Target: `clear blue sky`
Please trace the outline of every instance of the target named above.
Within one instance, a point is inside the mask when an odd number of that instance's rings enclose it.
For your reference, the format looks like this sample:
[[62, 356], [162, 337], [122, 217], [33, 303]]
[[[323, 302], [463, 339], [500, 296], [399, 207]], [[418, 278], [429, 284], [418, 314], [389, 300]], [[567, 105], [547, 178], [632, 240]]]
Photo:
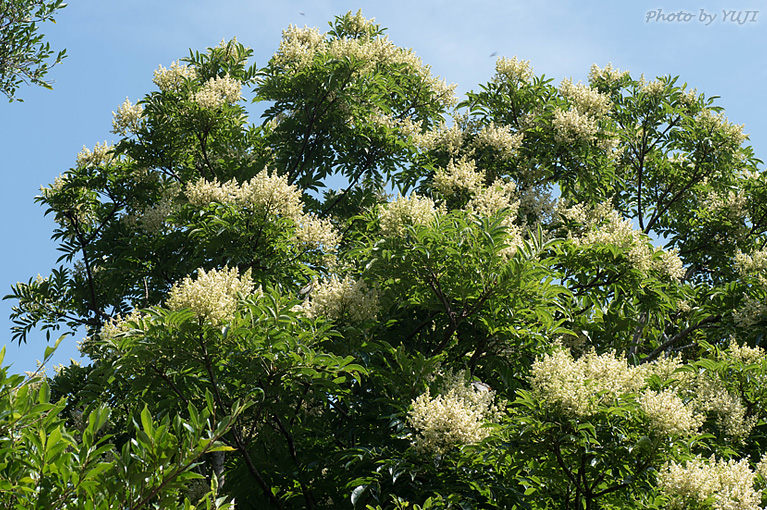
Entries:
[[[116, 138], [110, 133], [112, 113], [127, 97], [134, 102], [152, 89], [152, 71], [188, 54], [188, 49], [203, 50], [233, 36], [254, 50], [255, 63], [263, 66], [278, 46], [281, 30], [290, 24], [315, 26], [324, 31], [334, 15], [359, 9], [386, 27], [395, 44], [413, 49], [436, 74], [457, 85], [461, 94], [491, 79], [495, 61], [491, 53], [530, 60], [536, 72], [555, 79], [556, 85], [564, 78], [585, 81], [591, 64], [614, 66], [648, 78], [671, 74], [708, 95], [717, 95], [731, 122], [745, 124], [758, 158], [767, 158], [767, 126], [764, 87], [767, 70], [767, 9], [754, 0], [618, 2], [530, 1], [503, 0], [447, 1], [430, 0], [344, 1], [174, 0], [74, 1], [58, 15], [57, 24], [41, 26], [54, 49], [65, 48], [70, 56], [50, 73], [55, 89], [23, 88], [19, 92], [25, 103], [0, 103], [1, 207], [0, 292], [7, 295], [13, 283], [49, 273], [58, 255], [50, 239], [53, 223], [32, 200], [41, 187], [72, 166], [80, 148]], [[10, 343], [10, 301], [0, 302], [0, 345], [9, 344], [4, 366], [13, 362], [13, 372], [32, 370], [46, 347], [43, 334], [32, 335], [29, 343], [20, 347]], [[74, 338], [64, 342], [53, 364], [79, 357]], [[658, 9], [663, 16], [683, 12], [685, 16], [659, 20]]]

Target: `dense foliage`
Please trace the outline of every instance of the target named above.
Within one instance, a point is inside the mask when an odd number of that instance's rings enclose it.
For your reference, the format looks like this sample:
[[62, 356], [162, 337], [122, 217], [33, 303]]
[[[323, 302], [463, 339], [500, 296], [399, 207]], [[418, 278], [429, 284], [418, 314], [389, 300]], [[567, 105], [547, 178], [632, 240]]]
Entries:
[[[22, 509], [56, 498], [59, 508], [412, 508], [678, 508], [757, 509], [766, 503], [767, 361], [762, 345], [767, 319], [767, 180], [740, 127], [729, 122], [713, 100], [667, 76], [649, 82], [608, 66], [591, 68], [588, 85], [539, 77], [525, 60], [500, 58], [493, 78], [461, 101], [411, 51], [396, 47], [373, 22], [351, 13], [337, 18], [327, 33], [290, 26], [266, 67], [248, 66], [251, 51], [233, 40], [155, 71], [156, 90], [113, 113], [118, 144], [88, 149], [37, 198], [56, 220], [62, 265], [50, 274], [12, 287], [14, 339], [24, 343], [32, 329], [88, 331], [80, 347], [91, 363], [59, 368], [51, 379], [4, 377], [0, 419], [0, 497]], [[248, 89], [264, 106], [261, 124], [249, 122], [244, 102]]]
[[66, 55], [65, 49], [55, 53], [39, 31], [39, 24], [48, 21], [55, 23], [54, 15], [67, 5], [62, 0], [0, 0], [0, 93], [4, 94], [11, 101], [16, 100], [21, 101], [15, 94], [21, 84], [32, 84], [50, 88], [50, 82], [44, 79], [51, 67], [61, 62]]

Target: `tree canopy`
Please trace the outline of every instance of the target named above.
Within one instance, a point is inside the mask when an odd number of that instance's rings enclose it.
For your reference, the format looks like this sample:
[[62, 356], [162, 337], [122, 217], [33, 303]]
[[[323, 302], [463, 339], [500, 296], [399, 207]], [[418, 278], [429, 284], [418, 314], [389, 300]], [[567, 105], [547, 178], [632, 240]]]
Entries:
[[[8, 376], [1, 371], [0, 432], [0, 499], [26, 509], [54, 500], [60, 508], [414, 509], [465, 508], [573, 509], [670, 508], [758, 509], [767, 504], [767, 357], [762, 346], [767, 318], [767, 180], [741, 126], [730, 123], [715, 100], [668, 75], [649, 81], [608, 65], [591, 67], [588, 83], [554, 82], [518, 58], [498, 58], [494, 77], [461, 99], [410, 50], [396, 46], [381, 27], [358, 12], [336, 17], [327, 32], [290, 26], [264, 68], [248, 62], [253, 52], [233, 39], [155, 70], [155, 91], [112, 112], [117, 143], [88, 149], [36, 198], [56, 220], [61, 267], [13, 287], [13, 339], [25, 343], [31, 331], [88, 333], [79, 348], [91, 363], [58, 367], [54, 376]], [[261, 120], [248, 119], [247, 100], [263, 104]]]

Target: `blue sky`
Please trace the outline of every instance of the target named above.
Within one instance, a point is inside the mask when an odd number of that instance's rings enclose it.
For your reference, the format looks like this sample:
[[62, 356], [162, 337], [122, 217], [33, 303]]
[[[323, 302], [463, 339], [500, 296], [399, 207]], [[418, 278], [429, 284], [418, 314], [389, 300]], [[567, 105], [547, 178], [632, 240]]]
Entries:
[[[153, 71], [187, 55], [189, 49], [202, 50], [232, 36], [254, 49], [254, 62], [263, 66], [278, 46], [282, 29], [291, 24], [315, 26], [324, 31], [333, 16], [358, 9], [387, 28], [389, 36], [399, 46], [409, 47], [462, 94], [491, 79], [496, 59], [491, 54], [530, 60], [536, 72], [560, 82], [564, 78], [585, 81], [591, 64], [614, 66], [648, 78], [670, 74], [709, 95], [718, 95], [730, 121], [744, 125], [758, 158], [767, 158], [767, 124], [763, 82], [767, 76], [767, 9], [754, 0], [701, 1], [605, 2], [485, 0], [466, 1], [428, 0], [347, 1], [171, 0], [110, 0], [75, 0], [58, 15], [57, 24], [41, 26], [54, 49], [67, 48], [68, 58], [50, 73], [55, 89], [23, 88], [18, 92], [24, 103], [0, 103], [0, 168], [5, 183], [0, 190], [0, 240], [0, 293], [9, 294], [11, 284], [51, 272], [58, 255], [50, 237], [54, 224], [32, 200], [41, 187], [72, 166], [81, 147], [116, 139], [110, 132], [112, 113], [128, 96], [134, 103], [150, 90]], [[45, 337], [34, 333], [27, 345], [10, 344], [10, 301], [0, 302], [0, 345], [8, 344], [4, 365], [12, 364], [14, 373], [33, 369], [44, 353]], [[63, 342], [53, 364], [79, 358], [74, 337]]]

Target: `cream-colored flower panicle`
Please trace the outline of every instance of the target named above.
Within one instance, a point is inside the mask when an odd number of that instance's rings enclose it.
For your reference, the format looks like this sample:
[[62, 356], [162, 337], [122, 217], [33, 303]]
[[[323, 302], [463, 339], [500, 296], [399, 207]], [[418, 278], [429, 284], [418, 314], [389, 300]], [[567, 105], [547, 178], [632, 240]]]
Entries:
[[146, 315], [138, 309], [133, 309], [128, 315], [124, 316], [119, 314], [104, 323], [99, 332], [98, 336], [87, 336], [81, 341], [77, 343], [77, 347], [81, 354], [85, 356], [103, 355], [103, 344], [114, 344], [121, 338], [127, 336], [136, 331], [136, 324], [140, 327], [141, 321], [145, 319]]
[[738, 251], [735, 256], [735, 268], [740, 276], [744, 278], [755, 278], [760, 286], [767, 288], [767, 248], [760, 250], [755, 250], [750, 253], [745, 253]]
[[584, 141], [589, 142], [595, 139], [596, 134], [598, 130], [596, 119], [586, 114], [580, 112], [573, 107], [568, 110], [555, 110], [552, 122], [555, 129], [555, 136], [558, 142], [563, 143], [573, 143], [579, 141]]
[[587, 417], [599, 412], [599, 407], [626, 393], [636, 393], [646, 385], [644, 373], [629, 366], [624, 358], [612, 353], [598, 355], [592, 351], [575, 360], [564, 348], [557, 348], [553, 352], [537, 359], [532, 365], [531, 382], [533, 392], [547, 405], [576, 416]]
[[492, 80], [497, 83], [508, 83], [517, 86], [530, 83], [534, 76], [533, 70], [530, 64], [530, 61], [520, 60], [515, 56], [510, 59], [505, 57], [499, 57], [496, 62], [496, 73]]
[[457, 156], [462, 146], [465, 137], [465, 133], [457, 121], [448, 127], [444, 123], [430, 130], [415, 137], [415, 143], [423, 150], [429, 151], [432, 150], [442, 150], [453, 156]]
[[696, 433], [702, 425], [704, 420], [703, 416], [695, 413], [691, 406], [685, 404], [678, 394], [669, 388], [659, 392], [651, 390], [645, 390], [639, 398], [640, 407], [652, 425], [654, 430], [665, 436], [682, 436]]
[[369, 115], [369, 122], [374, 125], [382, 127], [399, 133], [404, 137], [416, 140], [420, 140], [421, 134], [421, 123], [414, 121], [411, 116], [399, 117], [395, 117], [390, 114], [385, 114], [379, 111], [375, 111]]
[[[767, 248], [746, 253], [737, 252], [735, 258], [735, 268], [739, 276], [749, 283], [753, 290], [759, 291], [762, 297], [767, 290]], [[761, 297], [746, 295], [737, 309], [733, 310], [733, 317], [737, 326], [747, 328], [759, 323], [767, 317], [767, 299]]]
[[168, 217], [177, 210], [177, 199], [180, 194], [180, 187], [174, 184], [168, 186], [163, 192], [160, 198], [151, 206], [134, 212], [123, 217], [123, 221], [125, 225], [134, 230], [140, 230], [147, 233], [154, 234], [164, 232], [169, 225], [167, 222]]
[[736, 326], [743, 328], [747, 328], [755, 325], [764, 320], [767, 315], [767, 302], [763, 299], [757, 299], [747, 295], [743, 300], [738, 309], [733, 310], [733, 316]]
[[734, 190], [715, 190], [711, 189], [701, 200], [700, 208], [725, 217], [727, 222], [736, 225], [741, 224], [740, 229], [744, 238], [749, 230], [744, 224], [743, 219], [748, 217], [749, 211], [748, 197], [745, 193], [741, 193]]
[[116, 339], [128, 333], [133, 330], [132, 323], [137, 323], [145, 316], [139, 309], [134, 309], [127, 316], [123, 317], [120, 315], [107, 321], [102, 327], [100, 333], [102, 340], [109, 341]]
[[670, 500], [670, 509], [679, 510], [690, 508], [699, 508], [702, 503], [709, 503], [714, 510], [760, 510], [761, 492], [754, 489], [755, 473], [751, 470], [748, 459], [734, 460], [717, 459], [712, 455], [708, 460], [698, 456], [683, 463], [669, 462], [658, 474], [658, 485], [661, 490]]
[[591, 85], [595, 85], [600, 81], [605, 81], [611, 84], [621, 80], [629, 75], [629, 71], [620, 71], [620, 69], [614, 68], [610, 62], [604, 68], [600, 68], [596, 64], [592, 64], [589, 74], [588, 80]]
[[716, 428], [724, 435], [730, 439], [741, 441], [748, 437], [756, 423], [756, 416], [749, 416], [746, 407], [737, 393], [728, 391], [723, 382], [716, 376], [708, 372], [704, 372], [691, 379], [688, 383], [686, 388], [692, 404], [700, 411], [715, 418]]
[[421, 197], [414, 193], [407, 197], [400, 196], [392, 202], [381, 208], [379, 216], [382, 234], [386, 237], [401, 237], [404, 233], [407, 226], [426, 225], [436, 218], [443, 211], [436, 209], [434, 203], [429, 197]]
[[765, 361], [767, 354], [763, 348], [758, 346], [752, 348], [745, 344], [739, 345], [735, 338], [731, 336], [728, 349], [725, 354], [726, 357], [736, 362], [747, 366], [753, 364], [761, 363]]
[[78, 167], [97, 167], [107, 165], [114, 160], [113, 149], [115, 147], [105, 141], [103, 144], [97, 143], [93, 150], [93, 151], [84, 146], [81, 152], [77, 156], [76, 162]]
[[193, 100], [200, 106], [207, 109], [216, 109], [220, 108], [226, 104], [234, 104], [242, 99], [241, 86], [240, 82], [227, 75], [223, 77], [216, 76], [207, 81], [193, 97]]
[[282, 31], [282, 37], [277, 51], [272, 59], [272, 64], [276, 66], [285, 68], [296, 71], [300, 70], [311, 64], [315, 54], [324, 41], [325, 36], [319, 32], [316, 28], [302, 27], [291, 25]]
[[475, 215], [491, 218], [499, 214], [503, 210], [507, 211], [502, 223], [507, 232], [506, 242], [507, 246], [500, 252], [500, 256], [508, 258], [514, 256], [518, 247], [523, 243], [522, 229], [514, 223], [520, 203], [515, 197], [516, 186], [514, 182], [506, 182], [498, 178], [492, 185], [475, 194], [467, 204], [465, 209]]
[[54, 183], [47, 187], [42, 185], [40, 188], [41, 196], [47, 199], [51, 199], [65, 187], [67, 182], [68, 176], [65, 174], [59, 174], [59, 176], [54, 179]]
[[289, 185], [285, 176], [271, 175], [266, 169], [248, 181], [240, 184], [234, 179], [222, 184], [217, 181], [207, 181], [202, 179], [186, 186], [185, 193], [190, 203], [198, 207], [204, 207], [216, 203], [238, 207], [268, 221], [270, 215], [291, 220], [294, 224], [295, 229], [293, 237], [301, 249], [310, 250], [321, 250], [330, 257], [331, 263], [337, 250], [341, 236], [331, 221], [319, 218], [312, 214], [304, 214], [300, 190], [294, 185]]
[[[578, 84], [573, 84], [571, 80], [566, 79], [561, 82], [559, 92], [566, 99], [570, 106], [568, 110], [555, 110], [552, 122], [555, 132], [555, 138], [561, 143], [572, 143], [580, 141], [591, 142], [596, 140], [599, 129], [598, 121], [607, 115], [610, 108], [610, 101], [607, 96], [586, 85]], [[610, 151], [613, 144], [612, 140], [600, 140], [602, 148]]]
[[341, 236], [330, 220], [323, 218], [319, 218], [310, 214], [306, 214], [301, 220], [295, 232], [295, 238], [304, 247], [310, 249], [322, 249], [334, 253], [336, 252], [341, 239]]
[[127, 97], [125, 101], [113, 114], [113, 126], [112, 133], [124, 136], [135, 133], [140, 129], [142, 123], [143, 109], [142, 105], [133, 105]]
[[537, 359], [532, 366], [531, 384], [533, 392], [546, 406], [576, 417], [589, 417], [618, 401], [636, 395], [639, 413], [638, 418], [646, 420], [655, 434], [662, 436], [684, 436], [697, 432], [704, 420], [694, 403], [687, 403], [673, 387], [658, 393], [647, 388], [647, 379], [653, 375], [666, 379], [680, 366], [677, 358], [663, 358], [652, 363], [638, 366], [630, 366], [624, 357], [611, 353], [599, 355], [592, 351], [575, 360], [566, 349], [559, 347], [553, 352]]
[[723, 112], [717, 113], [708, 108], [704, 108], [695, 118], [695, 122], [698, 127], [703, 129], [708, 132], [720, 134], [727, 138], [732, 146], [738, 146], [748, 138], [747, 134], [743, 133], [744, 125], [733, 124], [728, 121]]
[[666, 86], [662, 81], [658, 80], [649, 81], [642, 80], [640, 85], [642, 92], [650, 96], [660, 97], [665, 90]]
[[483, 172], [477, 170], [474, 160], [463, 158], [456, 163], [452, 158], [445, 169], [437, 169], [433, 177], [433, 187], [445, 196], [450, 196], [460, 192], [467, 192], [471, 194], [477, 193], [482, 189], [485, 177]]
[[402, 66], [408, 68], [408, 74], [420, 78], [434, 99], [449, 107], [455, 105], [457, 101], [454, 91], [455, 85], [448, 85], [442, 80], [431, 75], [431, 71], [412, 50], [398, 47], [385, 36], [371, 36], [371, 29], [374, 19], [366, 20], [359, 11], [356, 16], [349, 17], [350, 25], [346, 27], [356, 36], [333, 38], [321, 33], [315, 28], [291, 26], [282, 32], [282, 40], [270, 63], [274, 66], [290, 73], [297, 73], [310, 67], [318, 56], [326, 56], [335, 60], [351, 59], [357, 63], [354, 72], [356, 76], [363, 76], [382, 66]]
[[297, 221], [301, 220], [303, 213], [303, 206], [300, 192], [296, 186], [288, 184], [287, 178], [276, 175], [272, 175], [265, 169], [250, 180], [239, 185], [235, 179], [222, 184], [217, 181], [207, 181], [202, 179], [187, 185], [185, 192], [190, 203], [199, 207], [204, 207], [212, 203], [218, 203], [226, 205], [234, 205], [281, 216]]
[[198, 318], [214, 325], [219, 325], [230, 321], [235, 313], [238, 299], [240, 295], [247, 295], [253, 292], [254, 285], [249, 270], [241, 276], [237, 268], [225, 268], [221, 270], [212, 269], [208, 272], [200, 268], [196, 278], [186, 277], [181, 282], [177, 282], [171, 290], [166, 305], [170, 310], [192, 309]]
[[329, 279], [315, 283], [307, 303], [299, 307], [306, 316], [311, 318], [320, 317], [337, 320], [345, 317], [354, 322], [359, 322], [376, 318], [378, 311], [378, 296], [376, 291], [368, 288], [364, 281], [355, 279], [348, 275], [341, 279], [333, 274]]
[[466, 380], [463, 372], [444, 374], [443, 388], [440, 394], [432, 396], [428, 390], [411, 402], [412, 409], [408, 414], [408, 423], [416, 432], [412, 445], [418, 450], [433, 454], [442, 454], [453, 448], [479, 442], [490, 435], [491, 429], [486, 424], [498, 421], [502, 411], [495, 403], [495, 393], [488, 386], [481, 383], [469, 384]]
[[519, 206], [519, 201], [515, 199], [516, 184], [513, 182], [506, 182], [501, 179], [497, 179], [492, 185], [482, 190], [473, 197], [467, 205], [467, 209], [477, 215], [488, 217], [494, 216], [504, 209], [510, 210], [510, 215], [513, 221]]
[[185, 84], [187, 80], [195, 79], [197, 75], [196, 70], [192, 67], [185, 65], [179, 65], [178, 62], [173, 62], [168, 70], [161, 65], [154, 73], [153, 81], [162, 92], [168, 92], [179, 93], [183, 91]]
[[572, 80], [568, 79], [564, 79], [561, 83], [559, 89], [560, 93], [579, 113], [597, 118], [602, 118], [609, 112], [610, 106], [610, 100], [606, 95], [586, 85], [580, 84], [573, 84]]
[[481, 148], [485, 147], [493, 149], [504, 159], [509, 159], [513, 157], [521, 146], [525, 134], [521, 132], [514, 133], [509, 126], [498, 125], [492, 122], [488, 125], [483, 127], [477, 134], [473, 142], [476, 147]]
[[612, 245], [624, 251], [627, 258], [634, 267], [644, 273], [652, 271], [665, 275], [674, 280], [680, 280], [684, 277], [685, 269], [681, 260], [678, 256], [676, 250], [664, 250], [660, 248], [655, 248], [650, 244], [649, 239], [642, 231], [633, 228], [632, 223], [610, 207], [609, 201], [593, 207], [589, 207], [579, 204], [568, 208], [559, 203], [558, 212], [563, 218], [577, 222], [582, 225], [581, 230], [574, 229], [569, 233], [569, 237], [577, 247], [586, 248], [594, 245], [605, 244]]

